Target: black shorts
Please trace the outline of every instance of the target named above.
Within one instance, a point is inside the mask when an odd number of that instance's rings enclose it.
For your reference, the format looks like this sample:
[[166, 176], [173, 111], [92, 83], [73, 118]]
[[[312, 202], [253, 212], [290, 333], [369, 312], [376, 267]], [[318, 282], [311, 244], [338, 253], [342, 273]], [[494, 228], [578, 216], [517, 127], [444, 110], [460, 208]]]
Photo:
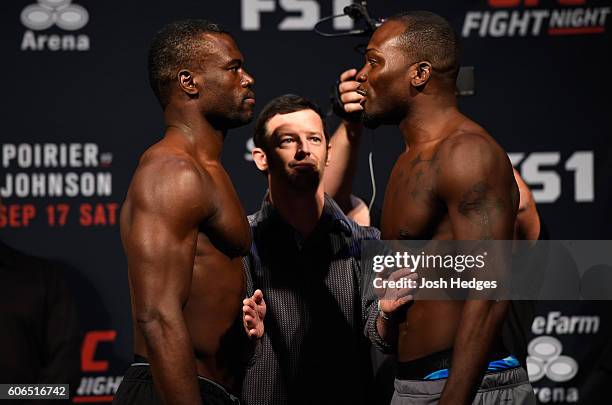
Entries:
[[[149, 365], [145, 363], [134, 363], [126, 371], [123, 379], [114, 397], [112, 404], [121, 405], [146, 404], [161, 405], [161, 402], [155, 390]], [[223, 387], [211, 380], [198, 376], [198, 380], [201, 398], [204, 405], [240, 405], [240, 400]]]

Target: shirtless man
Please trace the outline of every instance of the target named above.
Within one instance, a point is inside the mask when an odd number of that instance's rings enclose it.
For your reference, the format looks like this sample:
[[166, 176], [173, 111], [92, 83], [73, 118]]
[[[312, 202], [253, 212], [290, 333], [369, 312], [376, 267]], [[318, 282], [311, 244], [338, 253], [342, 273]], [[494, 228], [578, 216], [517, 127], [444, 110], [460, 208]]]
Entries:
[[[509, 159], [504, 151], [484, 129], [458, 111], [455, 93], [455, 81], [459, 66], [457, 40], [450, 26], [443, 18], [429, 12], [412, 12], [391, 17], [373, 34], [366, 51], [364, 67], [340, 84], [345, 112], [363, 111], [364, 123], [371, 128], [384, 124], [399, 125], [407, 147], [396, 162], [387, 185], [382, 216], [382, 239], [438, 239], [445, 240], [512, 239], [519, 195]], [[399, 329], [398, 372], [392, 404], [430, 404], [439, 400], [439, 404], [497, 403], [502, 400], [513, 403], [535, 403], [525, 372], [503, 347], [499, 333], [509, 305], [504, 301], [416, 301], [402, 318], [386, 310], [384, 299], [380, 307], [386, 315], [396, 319]], [[505, 366], [502, 372], [490, 373], [492, 361], [502, 360]], [[444, 371], [449, 376], [433, 380], [430, 375], [444, 376]]]
[[243, 68], [243, 58], [232, 37], [218, 26], [201, 20], [187, 20], [166, 25], [155, 37], [149, 53], [149, 69], [151, 85], [163, 108], [166, 127], [164, 138], [146, 151], [141, 158], [121, 212], [121, 234], [128, 261], [134, 332], [135, 362], [127, 371], [113, 403], [223, 404], [240, 403], [231, 391], [239, 377], [235, 374], [257, 339], [262, 336], [265, 304], [260, 290], [245, 301], [245, 282], [241, 262], [251, 245], [249, 224], [229, 177], [220, 163], [222, 146], [227, 130], [247, 123], [252, 119], [254, 100], [253, 79]]

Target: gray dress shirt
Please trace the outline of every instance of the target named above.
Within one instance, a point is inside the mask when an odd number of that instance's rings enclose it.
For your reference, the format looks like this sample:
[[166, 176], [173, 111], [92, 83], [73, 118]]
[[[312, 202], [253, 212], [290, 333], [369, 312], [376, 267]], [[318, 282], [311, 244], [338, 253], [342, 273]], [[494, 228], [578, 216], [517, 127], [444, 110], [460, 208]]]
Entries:
[[366, 281], [360, 265], [360, 241], [380, 238], [379, 230], [369, 227], [361, 227], [346, 217], [332, 199], [326, 195], [322, 216], [316, 228], [308, 238], [304, 239], [289, 225], [285, 222], [272, 204], [265, 200], [260, 211], [248, 217], [254, 238], [250, 254], [244, 260], [249, 294], [258, 288], [262, 290], [267, 304], [267, 312], [261, 353], [246, 372], [242, 388], [242, 398], [247, 405], [368, 403], [367, 395], [372, 381], [369, 347], [370, 342], [384, 352], [390, 349], [376, 331], [377, 300], [370, 283]]

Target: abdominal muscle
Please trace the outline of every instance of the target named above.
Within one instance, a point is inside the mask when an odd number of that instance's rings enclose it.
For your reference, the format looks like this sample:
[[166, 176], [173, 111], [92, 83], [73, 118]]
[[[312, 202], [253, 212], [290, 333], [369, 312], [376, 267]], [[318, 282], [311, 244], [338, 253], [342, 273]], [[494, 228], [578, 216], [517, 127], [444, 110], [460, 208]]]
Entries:
[[416, 301], [408, 310], [406, 316], [406, 322], [400, 325], [399, 334], [398, 361], [406, 362], [427, 356], [434, 353], [452, 348], [460, 319], [463, 305], [463, 301]]

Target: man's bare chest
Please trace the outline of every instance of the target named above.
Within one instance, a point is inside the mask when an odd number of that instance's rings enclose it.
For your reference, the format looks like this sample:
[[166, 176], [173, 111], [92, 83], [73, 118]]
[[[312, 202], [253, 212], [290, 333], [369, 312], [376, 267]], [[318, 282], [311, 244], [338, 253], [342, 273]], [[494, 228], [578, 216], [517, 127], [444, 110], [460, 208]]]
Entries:
[[207, 192], [215, 207], [213, 215], [200, 225], [200, 233], [204, 233], [211, 245], [222, 253], [230, 258], [241, 256], [247, 254], [251, 244], [251, 234], [249, 224], [237, 194], [227, 175], [220, 175], [215, 179], [214, 184], [210, 185]]
[[427, 150], [419, 152], [407, 153], [400, 156], [391, 173], [385, 195], [382, 216], [382, 239], [430, 239], [434, 236], [441, 221], [446, 215], [446, 209], [437, 196], [437, 180], [439, 173], [439, 161], [435, 151]]

